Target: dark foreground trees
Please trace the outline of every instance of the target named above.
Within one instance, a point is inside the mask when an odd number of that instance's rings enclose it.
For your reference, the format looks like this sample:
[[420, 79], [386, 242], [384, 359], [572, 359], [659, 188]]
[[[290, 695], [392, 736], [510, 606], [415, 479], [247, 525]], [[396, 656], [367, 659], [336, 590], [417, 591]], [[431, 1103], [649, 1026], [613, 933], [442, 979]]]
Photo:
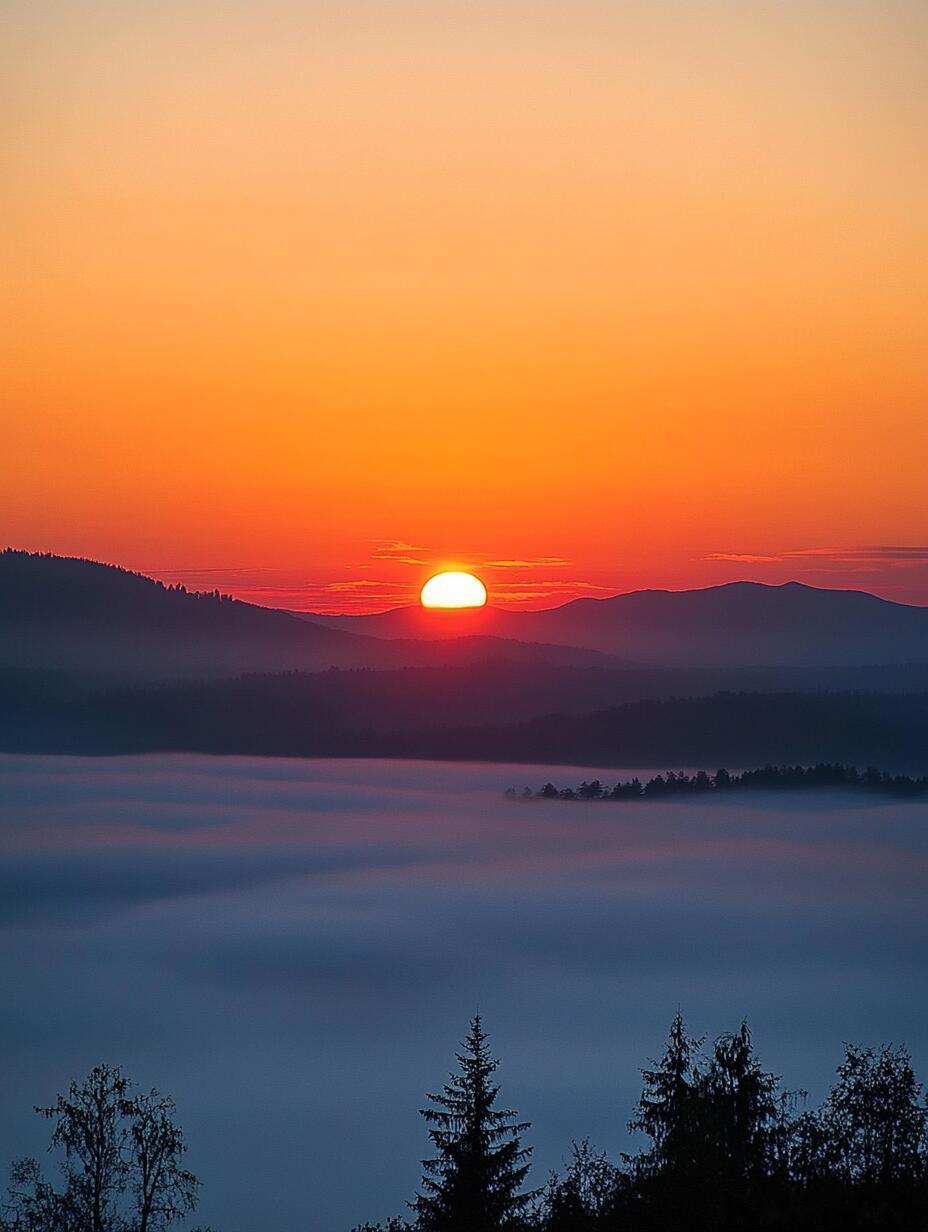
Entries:
[[[489, 1114], [498, 1090], [489, 1080], [496, 1066], [487, 1056], [482, 1028], [476, 1020], [460, 1060], [462, 1069], [427, 1113], [439, 1157], [426, 1163], [425, 1193], [414, 1205], [415, 1221], [364, 1226], [359, 1232], [398, 1232], [404, 1228], [424, 1232], [672, 1232], [923, 1232], [928, 1226], [928, 1110], [908, 1054], [901, 1048], [862, 1049], [847, 1044], [835, 1085], [820, 1110], [802, 1110], [803, 1095], [782, 1090], [779, 1078], [761, 1067], [746, 1022], [705, 1049], [703, 1040], [691, 1037], [679, 1012], [674, 1018], [663, 1055], [643, 1070], [643, 1090], [628, 1127], [648, 1139], [640, 1153], [613, 1161], [586, 1141], [574, 1145], [566, 1170], [529, 1199], [522, 1189], [527, 1176], [527, 1155], [518, 1138], [527, 1127], [511, 1112]], [[492, 1157], [493, 1142], [504, 1144], [502, 1153]], [[488, 1179], [505, 1178], [496, 1188]]]
[[[611, 1159], [585, 1140], [575, 1145], [563, 1173], [553, 1175], [544, 1190], [527, 1191], [530, 1151], [521, 1141], [528, 1126], [514, 1111], [498, 1107], [497, 1061], [491, 1056], [479, 1016], [472, 1021], [454, 1073], [423, 1112], [433, 1148], [409, 1221], [396, 1217], [383, 1224], [364, 1224], [357, 1232], [780, 1232], [924, 1232], [928, 1227], [928, 1106], [906, 1050], [884, 1045], [876, 1049], [846, 1045], [835, 1084], [819, 1109], [804, 1109], [802, 1095], [787, 1093], [759, 1061], [746, 1023], [707, 1046], [689, 1033], [678, 1012], [661, 1056], [642, 1071], [643, 1089], [628, 1126], [647, 1140], [638, 1154]], [[186, 1147], [172, 1101], [154, 1091], [138, 1091], [118, 1067], [101, 1065], [39, 1113], [52, 1124], [50, 1149], [57, 1157], [58, 1177], [49, 1180], [34, 1158], [13, 1165], [9, 1195], [0, 1212], [0, 1232], [164, 1232], [194, 1211], [199, 1183], [182, 1165]]]
[[58, 1154], [59, 1183], [47, 1180], [38, 1161], [26, 1158], [13, 1165], [8, 1199], [0, 1224], [4, 1232], [161, 1232], [196, 1209], [198, 1184], [195, 1176], [181, 1165], [186, 1148], [182, 1132], [175, 1123], [175, 1103], [154, 1090], [138, 1093], [118, 1066], [98, 1065], [82, 1083], [71, 1082], [67, 1095], [59, 1095], [53, 1105], [35, 1110], [53, 1123], [50, 1149]]

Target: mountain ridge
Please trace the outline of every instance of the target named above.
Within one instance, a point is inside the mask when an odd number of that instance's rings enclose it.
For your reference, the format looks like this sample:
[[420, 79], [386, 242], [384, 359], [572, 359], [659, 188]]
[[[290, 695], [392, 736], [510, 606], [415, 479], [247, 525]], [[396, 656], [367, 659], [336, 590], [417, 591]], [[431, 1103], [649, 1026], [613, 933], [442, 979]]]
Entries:
[[690, 590], [637, 590], [604, 598], [580, 597], [553, 608], [525, 612], [490, 607], [457, 612], [433, 620], [416, 607], [395, 608], [380, 614], [332, 617], [311, 612], [301, 616], [332, 628], [370, 633], [385, 638], [404, 636], [437, 637], [460, 635], [463, 630], [597, 649], [647, 666], [854, 665], [900, 662], [928, 662], [928, 608], [899, 603], [862, 591], [819, 588], [795, 581], [774, 585], [747, 580]]
[[196, 593], [118, 566], [74, 557], [7, 549], [0, 553], [0, 667], [101, 672], [118, 679], [237, 676], [245, 672], [318, 671], [333, 667], [386, 669], [434, 663], [510, 659], [543, 663], [618, 666], [611, 657], [594, 649], [532, 643], [476, 634], [447, 640], [443, 647], [427, 639], [383, 639], [369, 634], [332, 628], [278, 609], [251, 604], [217, 591]]
[[554, 608], [526, 611], [490, 607], [444, 611], [413, 606], [362, 616], [298, 613], [251, 604], [218, 592], [192, 592], [117, 566], [84, 559], [6, 549], [0, 556], [0, 666], [108, 671], [117, 677], [160, 679], [293, 670], [316, 671], [332, 667], [385, 669], [429, 664], [503, 659], [605, 667], [804, 667], [810, 669], [928, 663], [928, 608], [899, 604], [864, 591], [821, 589], [794, 581], [775, 585], [746, 581], [682, 591], [648, 589], [602, 598], [581, 597]]

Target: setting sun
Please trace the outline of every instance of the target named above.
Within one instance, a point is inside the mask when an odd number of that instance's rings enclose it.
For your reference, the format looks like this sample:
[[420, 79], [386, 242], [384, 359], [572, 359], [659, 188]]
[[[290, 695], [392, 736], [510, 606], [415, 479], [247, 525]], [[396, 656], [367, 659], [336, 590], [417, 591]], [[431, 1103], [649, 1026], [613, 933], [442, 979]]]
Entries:
[[425, 608], [467, 608], [484, 606], [487, 601], [487, 592], [483, 583], [475, 575], [465, 572], [451, 571], [434, 575], [424, 585], [420, 593], [420, 601]]

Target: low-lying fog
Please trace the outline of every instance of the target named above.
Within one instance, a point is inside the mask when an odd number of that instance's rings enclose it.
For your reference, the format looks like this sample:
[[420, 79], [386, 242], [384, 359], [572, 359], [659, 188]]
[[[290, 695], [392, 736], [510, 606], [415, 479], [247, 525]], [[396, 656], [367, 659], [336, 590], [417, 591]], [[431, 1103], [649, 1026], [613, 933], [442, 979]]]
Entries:
[[100, 1060], [119, 1062], [141, 1083], [174, 1095], [189, 1142], [188, 1164], [204, 1182], [198, 1220], [224, 1232], [346, 1232], [355, 1222], [403, 1212], [428, 1146], [417, 1108], [443, 1081], [470, 1015], [479, 1007], [499, 1056], [504, 1100], [533, 1122], [536, 1185], [582, 1135], [614, 1153], [631, 1145], [624, 1128], [640, 1086], [638, 1068], [659, 1050], [678, 1004], [695, 1031], [716, 1034], [748, 1017], [763, 1062], [818, 1100], [829, 1083], [844, 1040], [906, 1042], [928, 1080], [928, 806], [842, 793], [742, 794], [718, 800], [631, 804], [506, 801], [507, 784], [575, 783], [592, 772], [484, 765], [263, 760], [177, 756], [91, 760], [0, 757], [0, 957], [4, 994], [0, 1045], [5, 1060], [0, 1118], [0, 1162], [45, 1149], [49, 1127], [31, 1112]]

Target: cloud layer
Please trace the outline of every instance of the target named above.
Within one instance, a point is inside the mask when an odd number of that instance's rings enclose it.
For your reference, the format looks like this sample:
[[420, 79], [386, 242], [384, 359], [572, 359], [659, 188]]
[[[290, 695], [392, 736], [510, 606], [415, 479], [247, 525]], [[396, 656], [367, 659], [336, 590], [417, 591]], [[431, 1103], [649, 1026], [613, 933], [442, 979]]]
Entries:
[[588, 1133], [611, 1152], [628, 1147], [623, 1127], [637, 1091], [637, 1068], [660, 1047], [668, 1019], [680, 1003], [697, 1030], [719, 1031], [749, 1015], [765, 1062], [820, 1095], [845, 1040], [906, 1040], [924, 1074], [928, 1066], [922, 977], [928, 953], [923, 887], [928, 869], [924, 806], [821, 797], [617, 807], [505, 802], [502, 787], [540, 779], [537, 768], [162, 757], [90, 760], [0, 757], [0, 964], [9, 995], [0, 1042], [10, 1065], [0, 1129], [0, 1160], [43, 1148], [46, 1130], [29, 1111], [99, 1059], [111, 1059], [176, 1096], [204, 1191], [201, 1218], [230, 1232], [346, 1229], [361, 1219], [399, 1211], [416, 1186], [425, 1137], [415, 1109], [446, 1071], [469, 1014], [479, 1005], [502, 1055], [505, 1098], [532, 1120], [538, 1183], [577, 1137]]

